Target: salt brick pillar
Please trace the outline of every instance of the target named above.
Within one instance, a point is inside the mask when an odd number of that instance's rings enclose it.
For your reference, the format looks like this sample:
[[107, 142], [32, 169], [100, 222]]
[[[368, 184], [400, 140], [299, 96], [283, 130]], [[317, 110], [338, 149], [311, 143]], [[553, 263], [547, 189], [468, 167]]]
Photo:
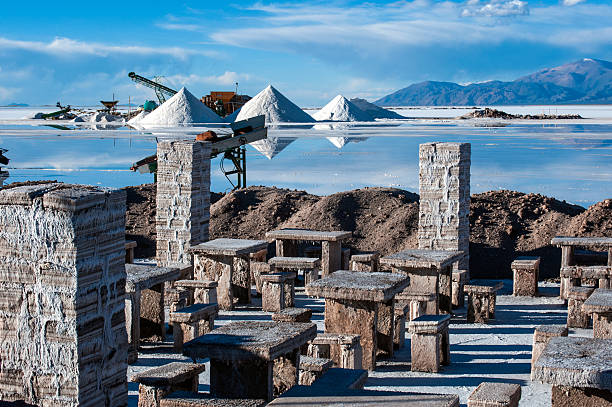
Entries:
[[469, 270], [469, 235], [471, 143], [426, 143], [419, 146], [419, 189], [420, 199], [419, 214], [418, 243], [420, 249], [447, 250], [459, 250], [465, 253], [465, 257], [457, 263], [455, 269]]
[[31, 404], [49, 406], [127, 406], [127, 337], [124, 312], [126, 275], [125, 268], [125, 224], [126, 196], [124, 191], [113, 191], [87, 186], [52, 183], [2, 189], [0, 195], [0, 400], [24, 400]]
[[156, 257], [158, 266], [167, 266], [177, 264], [191, 264], [191, 257], [188, 252], [191, 246], [207, 241], [209, 236], [210, 200], [210, 143], [193, 141], [160, 141], [157, 146], [157, 204], [156, 221], [157, 243]]

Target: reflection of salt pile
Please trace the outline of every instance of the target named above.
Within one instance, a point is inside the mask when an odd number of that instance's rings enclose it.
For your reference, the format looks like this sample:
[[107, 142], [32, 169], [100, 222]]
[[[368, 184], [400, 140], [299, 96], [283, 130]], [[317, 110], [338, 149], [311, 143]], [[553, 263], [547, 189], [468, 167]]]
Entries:
[[140, 121], [140, 125], [167, 126], [189, 123], [220, 123], [222, 120], [218, 115], [205, 105], [184, 87], [173, 96]]
[[363, 141], [367, 139], [367, 137], [350, 137], [349, 134], [350, 125], [341, 123], [326, 123], [324, 124], [316, 124], [314, 127], [315, 130], [319, 130], [323, 131], [328, 130], [333, 131], [333, 134], [342, 134], [342, 136], [336, 136], [326, 137], [333, 145], [340, 149], [344, 147], [347, 143], [357, 143]]
[[371, 118], [376, 119], [404, 119], [405, 117], [398, 114], [398, 113], [388, 110], [376, 105], [371, 103], [364, 99], [354, 98], [349, 100], [351, 103], [361, 110], [367, 113]]
[[238, 121], [261, 115], [266, 115], [266, 123], [284, 123], [288, 122], [299, 123], [308, 123], [316, 121], [312, 117], [288, 99], [273, 87], [270, 85], [242, 106], [236, 120]]
[[312, 116], [317, 120], [322, 121], [326, 120], [335, 121], [370, 121], [374, 119], [367, 113], [360, 109], [343, 96], [342, 95], [338, 95], [319, 111]]
[[339, 149], [343, 148], [346, 144], [351, 143], [357, 143], [363, 141], [367, 139], [367, 137], [360, 138], [354, 137], [341, 137], [337, 136], [339, 137], [326, 137], [331, 143]]
[[143, 110], [135, 116], [128, 121], [127, 124], [131, 125], [135, 125], [140, 124], [140, 123], [145, 117], [149, 115], [149, 112]]
[[266, 139], [258, 140], [254, 142], [250, 143], [250, 145], [263, 155], [269, 159], [271, 159], [277, 155], [281, 151], [286, 148], [289, 144], [296, 140], [296, 138], [290, 137], [269, 137]]

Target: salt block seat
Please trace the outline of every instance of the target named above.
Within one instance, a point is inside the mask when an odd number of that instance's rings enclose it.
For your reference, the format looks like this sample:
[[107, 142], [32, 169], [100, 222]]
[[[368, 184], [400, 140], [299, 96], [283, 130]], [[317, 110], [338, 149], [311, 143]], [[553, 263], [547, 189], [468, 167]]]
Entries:
[[160, 407], [160, 401], [173, 392], [180, 390], [193, 392], [197, 392], [199, 380], [199, 374], [205, 370], [205, 365], [203, 364], [180, 362], [174, 362], [161, 366], [155, 367], [133, 375], [130, 381], [139, 383], [138, 407]]
[[274, 313], [271, 317], [273, 321], [284, 322], [311, 322], [312, 310], [305, 308], [297, 308], [291, 307], [289, 308], [285, 308], [278, 312]]
[[210, 280], [194, 280], [178, 280], [173, 284], [177, 288], [186, 290], [189, 294], [189, 305], [200, 303], [204, 304], [217, 303], [217, 294], [218, 282]]
[[260, 276], [262, 283], [262, 310], [269, 312], [277, 312], [288, 307], [293, 307], [295, 292], [294, 283], [296, 276], [296, 272], [275, 272]]
[[328, 358], [333, 360], [335, 367], [346, 369], [361, 369], [362, 365], [362, 356], [363, 352], [360, 341], [360, 335], [328, 333], [323, 333], [317, 335], [310, 343], [308, 347], [307, 355], [311, 357], [320, 358]]
[[218, 313], [218, 304], [195, 304], [170, 313], [170, 321], [173, 325], [174, 345], [174, 349], [178, 352], [182, 351], [183, 344], [214, 329], [214, 321]]
[[438, 372], [440, 369], [440, 363], [446, 365], [450, 364], [450, 353], [449, 330], [450, 315], [446, 314], [444, 315], [424, 315], [409, 322], [409, 330], [411, 334], [411, 370], [425, 372]]
[[539, 268], [540, 262], [540, 257], [530, 256], [523, 256], [518, 258], [511, 263], [511, 268], [513, 272], [513, 296], [530, 296], [532, 297], [537, 295], [538, 287]]
[[570, 286], [567, 291], [568, 308], [567, 319], [567, 326], [570, 328], [588, 328], [590, 324], [590, 318], [589, 314], [583, 311], [583, 305], [587, 299], [591, 296], [595, 289], [594, 287], [586, 287]]
[[243, 407], [262, 407], [267, 405], [267, 401], [260, 399], [243, 399], [221, 398], [216, 398], [207, 393], [198, 393], [183, 391], [176, 391], [160, 401], [160, 407]]
[[350, 265], [350, 270], [355, 271], [374, 272], [378, 272], [379, 266], [380, 254], [377, 252], [368, 252], [362, 253], [355, 254], [351, 256]]
[[407, 315], [410, 310], [410, 304], [401, 304], [396, 302], [394, 309], [395, 318], [394, 320], [395, 326], [394, 331], [394, 348], [397, 349], [403, 348], [405, 340], [406, 325]]
[[518, 404], [521, 397], [521, 386], [515, 383], [483, 382], [472, 393], [468, 398], [468, 407], [518, 407]]
[[331, 359], [323, 358], [316, 358], [305, 356], [301, 356], [299, 364], [299, 379], [298, 383], [301, 385], [305, 385], [309, 386], [316, 380], [322, 376], [325, 372], [333, 366], [333, 362]]
[[321, 260], [317, 258], [307, 257], [290, 257], [278, 256], [270, 259], [268, 263], [273, 267], [275, 271], [295, 271], [297, 275], [302, 271], [304, 278], [305, 284], [308, 284], [318, 278], [321, 265]]
[[612, 339], [612, 289], [606, 289], [598, 288], [593, 293], [584, 303], [582, 307], [583, 312], [588, 315], [592, 314], [593, 324], [593, 338], [607, 338]]
[[533, 372], [534, 365], [537, 360], [542, 353], [544, 349], [551, 339], [555, 337], [568, 337], [568, 330], [567, 326], [563, 325], [541, 325], [536, 328], [534, 332], [532, 350], [531, 367]]
[[467, 323], [487, 323], [489, 319], [495, 319], [496, 294], [503, 286], [503, 282], [488, 280], [473, 280], [464, 286], [464, 290], [468, 295], [468, 302]]
[[453, 308], [460, 308], [464, 306], [465, 300], [465, 296], [464, 285], [468, 282], [469, 278], [469, 274], [467, 270], [459, 270], [457, 271], [453, 271], [451, 276], [452, 282], [452, 304]]

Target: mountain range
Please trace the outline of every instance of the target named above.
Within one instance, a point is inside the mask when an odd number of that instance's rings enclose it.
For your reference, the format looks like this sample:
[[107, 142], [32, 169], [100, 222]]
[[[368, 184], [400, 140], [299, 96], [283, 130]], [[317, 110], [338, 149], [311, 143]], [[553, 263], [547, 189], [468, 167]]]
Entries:
[[378, 99], [374, 103], [381, 106], [406, 106], [483, 105], [557, 104], [612, 104], [612, 62], [588, 58], [584, 59], [557, 67], [545, 69], [510, 82], [492, 81], [462, 85], [451, 82], [428, 81], [414, 84]]

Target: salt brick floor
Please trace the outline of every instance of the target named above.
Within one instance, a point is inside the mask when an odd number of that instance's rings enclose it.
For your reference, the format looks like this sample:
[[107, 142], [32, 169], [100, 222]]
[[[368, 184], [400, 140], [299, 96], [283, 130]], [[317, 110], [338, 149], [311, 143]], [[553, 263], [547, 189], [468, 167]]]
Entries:
[[[487, 324], [469, 324], [465, 323], [466, 307], [456, 310], [450, 324], [451, 364], [438, 373], [410, 372], [410, 339], [408, 333], [404, 348], [396, 353], [392, 359], [378, 360], [376, 370], [370, 373], [365, 388], [374, 390], [448, 394], [458, 394], [462, 405], [466, 405], [469, 394], [483, 381], [515, 382], [522, 386], [521, 406], [550, 406], [551, 386], [530, 381], [530, 364], [533, 333], [536, 326], [544, 324], [566, 324], [567, 308], [558, 297], [559, 285], [540, 282], [540, 297], [512, 297], [512, 280], [504, 280], [504, 287], [497, 296], [496, 319]], [[172, 342], [170, 337], [165, 343], [150, 347], [144, 346], [139, 355], [138, 362], [128, 368], [128, 377], [137, 372], [178, 360], [189, 361], [186, 357], [172, 353]], [[252, 305], [231, 311], [221, 311], [214, 327], [240, 320], [271, 320], [271, 314], [260, 310], [261, 299], [254, 297]], [[313, 310], [312, 321], [317, 324], [319, 332], [324, 332], [324, 300], [308, 298], [299, 286], [296, 290], [296, 307], [307, 307]], [[129, 407], [137, 407], [138, 385], [129, 382]], [[200, 391], [209, 392], [209, 363], [206, 371], [200, 375]], [[569, 331], [569, 336], [592, 336], [592, 329], [575, 329]]]

